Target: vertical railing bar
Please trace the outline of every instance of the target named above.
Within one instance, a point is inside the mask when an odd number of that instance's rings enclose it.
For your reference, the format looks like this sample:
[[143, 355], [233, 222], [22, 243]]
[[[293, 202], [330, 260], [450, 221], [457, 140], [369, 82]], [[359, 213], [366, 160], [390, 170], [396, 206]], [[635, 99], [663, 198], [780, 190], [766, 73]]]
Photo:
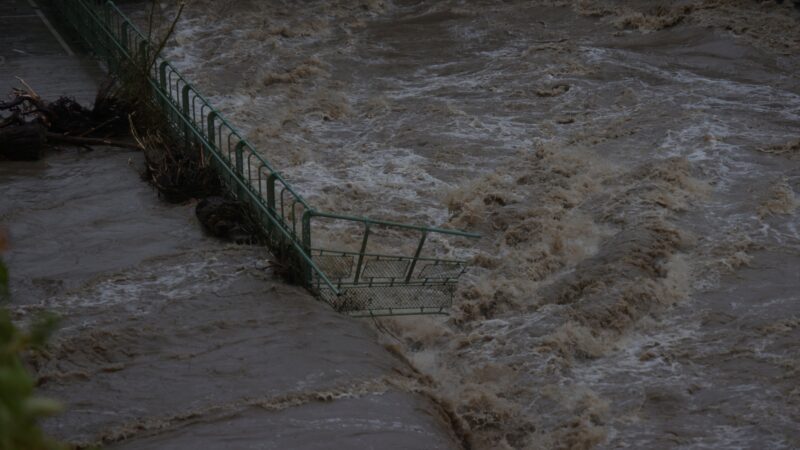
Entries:
[[280, 215], [281, 219], [285, 224], [286, 220], [284, 204], [285, 203], [284, 198], [284, 194], [286, 191], [286, 189], [285, 185], [284, 185], [280, 192], [279, 199], [280, 197]]
[[233, 161], [232, 154], [234, 150], [234, 147], [231, 140], [232, 136], [234, 136], [233, 132], [229, 130], [229, 132], [227, 138], [227, 158], [229, 162]]
[[[247, 159], [248, 163], [247, 170], [247, 177], [248, 181], [252, 186], [252, 164], [251, 160], [254, 156], [253, 154], [249, 154]], [[261, 195], [260, 192], [260, 185], [259, 188], [259, 195]]]
[[371, 227], [369, 222], [365, 222], [365, 228], [364, 235], [359, 253], [359, 257], [357, 262], [355, 274], [353, 283], [357, 285], [359, 280], [361, 268], [362, 267], [364, 255], [367, 247], [367, 243], [369, 236]]
[[296, 228], [296, 224], [297, 220], [296, 219], [297, 215], [295, 209], [297, 204], [297, 200], [295, 198], [292, 202], [291, 206], [292, 224], [292, 231], [295, 236], [297, 235]]
[[272, 172], [267, 180], [267, 203], [270, 210], [275, 211], [276, 202], [275, 197], [275, 181], [277, 177], [277, 173]]
[[416, 250], [406, 277], [406, 283], [410, 282], [416, 265], [422, 251], [424, 245], [427, 238], [427, 232], [423, 232]]
[[217, 126], [216, 133], [217, 143], [217, 147], [220, 151], [221, 154], [222, 152], [222, 147], [223, 149], [222, 142], [222, 123], [221, 123]]
[[192, 123], [193, 122], [197, 128], [198, 119], [197, 121], [197, 104], [196, 106], [197, 95], [193, 95], [191, 99]]
[[[302, 221], [302, 239], [304, 251], [313, 258], [313, 253], [311, 249], [311, 220], [313, 217], [313, 211], [306, 209], [303, 214]], [[311, 281], [313, 274], [310, 265], [304, 264], [303, 271], [303, 278], [306, 283]], [[340, 281], [341, 283], [341, 277], [339, 277]]]
[[[209, 107], [210, 111], [207, 117], [207, 141], [209, 144], [212, 152], [216, 149], [214, 120], [218, 113], [214, 110]], [[205, 157], [203, 148], [201, 146], [201, 155], [202, 161], [205, 161]]]
[[258, 175], [257, 181], [258, 191], [259, 197], [263, 197], [262, 190], [262, 169], [260, 166], [257, 173], [257, 177]]
[[244, 141], [240, 141], [236, 146], [235, 152], [236, 156], [236, 167], [237, 173], [241, 176], [239, 177], [244, 177], [243, 156]]
[[206, 113], [206, 109], [208, 106], [201, 98], [200, 113], [200, 118], [201, 130], [204, 137], [205, 135], [207, 142], [208, 140], [207, 121], [208, 113]]

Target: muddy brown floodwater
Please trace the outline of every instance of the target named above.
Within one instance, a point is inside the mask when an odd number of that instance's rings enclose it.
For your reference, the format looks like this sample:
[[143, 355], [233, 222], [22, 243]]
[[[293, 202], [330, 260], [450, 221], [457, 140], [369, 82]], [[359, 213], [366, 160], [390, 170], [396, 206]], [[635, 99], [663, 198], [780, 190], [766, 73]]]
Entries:
[[[190, 0], [167, 53], [319, 209], [480, 231], [485, 237], [472, 249], [453, 244], [446, 253], [473, 257], [474, 265], [449, 318], [386, 319], [381, 339], [394, 345], [421, 371], [437, 383], [431, 393], [454, 408], [468, 440], [477, 448], [800, 448], [800, 223], [797, 197], [800, 181], [800, 14], [791, 2], [736, 0], [628, 1], [310, 1], [306, 2]], [[125, 5], [136, 18], [145, 17], [140, 2]], [[332, 234], [325, 239], [347, 243], [351, 236]]]
[[[209, 448], [264, 449], [307, 448], [458, 448], [458, 438], [451, 430], [447, 413], [425, 393], [431, 382], [418, 374], [400, 357], [385, 350], [368, 324], [339, 315], [301, 289], [284, 284], [270, 269], [265, 248], [222, 244], [203, 235], [192, 205], [166, 206], [139, 176], [143, 162], [141, 153], [107, 148], [90, 151], [66, 147], [37, 162], [0, 162], [0, 226], [9, 228], [12, 248], [6, 255], [11, 274], [12, 314], [21, 322], [42, 310], [56, 312], [63, 319], [47, 350], [29, 361], [37, 376], [39, 393], [62, 401], [66, 411], [44, 423], [46, 432], [75, 445], [127, 449], [150, 448], [186, 449]], [[89, 105], [104, 76], [96, 61], [81, 55], [80, 45], [68, 36], [62, 48], [26, 1], [13, 1], [0, 4], [0, 79], [7, 89], [19, 85], [14, 75], [22, 78], [46, 99], [68, 94]]]

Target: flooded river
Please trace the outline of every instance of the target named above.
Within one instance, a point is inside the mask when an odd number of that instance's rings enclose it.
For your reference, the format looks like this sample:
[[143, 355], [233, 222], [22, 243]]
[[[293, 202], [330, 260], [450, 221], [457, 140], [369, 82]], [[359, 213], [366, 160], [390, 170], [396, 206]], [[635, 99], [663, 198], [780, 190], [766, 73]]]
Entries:
[[[286, 285], [272, 270], [266, 248], [223, 244], [205, 235], [194, 214], [194, 204], [170, 205], [160, 201], [156, 191], [141, 179], [142, 152], [99, 147], [50, 150], [41, 162], [0, 161], [0, 227], [10, 232], [10, 250], [2, 255], [9, 266], [11, 281], [11, 313], [21, 323], [44, 310], [58, 314], [62, 320], [46, 351], [28, 356], [27, 362], [36, 378], [38, 394], [56, 399], [64, 405], [64, 412], [44, 422], [45, 432], [78, 448], [253, 449], [319, 448], [457, 448], [459, 439], [452, 431], [448, 411], [427, 394], [429, 382], [404, 361], [402, 356], [384, 349], [368, 323], [341, 316], [297, 287]], [[27, 1], [0, 2], [0, 80], [7, 89], [20, 86], [19, 76], [48, 101], [66, 94], [89, 106], [105, 75], [96, 61], [83, 54], [75, 37], [65, 33], [62, 46]]]
[[190, 0], [166, 53], [318, 209], [465, 229], [485, 235], [475, 247], [447, 250], [475, 262], [449, 317], [380, 320], [380, 339], [396, 348], [435, 384], [429, 392], [456, 412], [460, 434], [477, 448], [797, 448], [800, 444], [800, 358], [800, 242], [797, 194], [800, 184], [800, 12], [787, 2], [737, 0], [631, 1], [311, 1], [303, 2]]
[[[275, 278], [262, 248], [221, 244], [202, 234], [190, 205], [165, 206], [139, 177], [140, 154], [107, 149], [59, 152], [38, 163], [4, 163], [0, 168], [0, 221], [10, 227], [13, 312], [20, 321], [42, 308], [58, 312], [65, 318], [49, 352], [33, 360], [42, 393], [63, 400], [68, 410], [46, 424], [49, 432], [72, 442], [123, 448], [688, 448], [800, 448], [800, 75], [800, 12], [789, 2], [744, 0], [618, 1], [605, 0], [467, 1], [370, 0], [246, 1], [189, 0], [166, 53], [310, 202], [322, 210], [481, 232], [484, 237], [473, 246], [441, 245], [441, 252], [473, 259], [449, 316], [353, 320]], [[97, 65], [83, 57], [67, 57], [22, 1], [12, 0], [0, 9], [17, 31], [0, 52], [0, 72], [10, 84], [20, 75], [45, 96], [69, 94], [88, 102], [101, 77]], [[148, 20], [142, 0], [119, 2], [141, 24]], [[159, 2], [162, 27], [174, 3]], [[350, 236], [331, 234], [327, 239], [347, 242]]]

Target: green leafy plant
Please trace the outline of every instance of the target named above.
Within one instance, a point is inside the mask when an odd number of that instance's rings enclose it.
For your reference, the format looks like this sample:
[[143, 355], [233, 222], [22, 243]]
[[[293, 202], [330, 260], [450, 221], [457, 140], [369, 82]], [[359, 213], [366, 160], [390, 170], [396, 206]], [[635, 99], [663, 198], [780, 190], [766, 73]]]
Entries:
[[[0, 308], [0, 450], [47, 450], [66, 449], [66, 446], [46, 436], [37, 423], [41, 418], [55, 414], [61, 410], [61, 405], [54, 400], [34, 396], [35, 382], [24, 366], [21, 355], [25, 352], [41, 348], [55, 328], [57, 319], [54, 315], [43, 315], [36, 319], [24, 330], [14, 324], [7, 308], [3, 304]], [[8, 268], [0, 257], [0, 301], [6, 303], [9, 297]], [[0, 229], [0, 255], [7, 248], [6, 234]]]

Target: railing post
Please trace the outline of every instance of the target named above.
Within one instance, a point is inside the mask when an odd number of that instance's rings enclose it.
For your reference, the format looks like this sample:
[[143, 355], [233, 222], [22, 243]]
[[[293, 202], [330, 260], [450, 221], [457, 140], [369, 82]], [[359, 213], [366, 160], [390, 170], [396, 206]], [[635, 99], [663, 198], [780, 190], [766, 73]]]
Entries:
[[359, 279], [361, 270], [363, 263], [364, 255], [366, 251], [367, 243], [370, 232], [370, 223], [365, 221], [365, 230], [364, 235], [361, 246], [354, 276], [353, 284], [358, 284]]
[[275, 207], [276, 203], [275, 198], [275, 181], [277, 177], [277, 173], [271, 172], [267, 179], [267, 203], [270, 210], [274, 213], [275, 211]]
[[218, 114], [213, 108], [208, 115], [207, 120], [207, 138], [210, 145], [213, 149], [217, 149], [216, 142], [216, 132], [214, 123], [215, 119]]
[[181, 101], [182, 105], [182, 112], [184, 116], [184, 142], [185, 148], [188, 152], [190, 145], [190, 136], [191, 132], [189, 123], [193, 123], [189, 111], [190, 104], [189, 99], [189, 94], [191, 87], [188, 83], [182, 87], [182, 97]]
[[423, 232], [418, 245], [414, 256], [407, 275], [405, 281], [407, 284], [411, 280], [415, 267], [420, 256], [427, 237], [427, 232]]
[[[216, 133], [214, 121], [218, 114], [215, 110], [211, 109], [207, 117], [207, 140], [209, 144], [212, 151], [213, 152], [217, 151], [216, 138]], [[201, 155], [205, 154], [204, 153], [201, 146]], [[208, 158], [213, 161], [215, 158]], [[205, 163], [205, 158], [203, 158], [203, 162]]]
[[243, 141], [239, 141], [235, 148], [235, 160], [236, 172], [244, 179], [244, 172], [243, 163], [244, 159], [243, 156], [243, 152], [245, 145], [245, 141], [241, 140]]
[[166, 94], [167, 92], [167, 83], [166, 70], [168, 63], [167, 61], [162, 61], [159, 66], [159, 84], [162, 91]]
[[[296, 209], [295, 209], [297, 202], [296, 197], [292, 202], [291, 207], [292, 229], [292, 234], [295, 239], [297, 238], [296, 227], [297, 218], [296, 217]], [[302, 231], [301, 229], [301, 233], [302, 235]], [[302, 221], [301, 224], [302, 226]]]
[[[311, 251], [311, 232], [310, 228], [311, 220], [314, 214], [312, 210], [307, 210], [303, 213], [302, 220], [302, 243], [303, 249], [307, 256], [313, 259]], [[307, 286], [312, 286], [312, 274], [310, 264], [306, 263], [303, 264], [304, 270], [303, 278]]]
[[161, 96], [162, 108], [166, 110], [168, 107], [168, 100], [171, 96], [168, 90], [167, 83], [166, 69], [168, 64], [168, 61], [162, 61], [159, 65], [158, 71], [158, 75], [159, 87], [161, 89], [163, 96]]

